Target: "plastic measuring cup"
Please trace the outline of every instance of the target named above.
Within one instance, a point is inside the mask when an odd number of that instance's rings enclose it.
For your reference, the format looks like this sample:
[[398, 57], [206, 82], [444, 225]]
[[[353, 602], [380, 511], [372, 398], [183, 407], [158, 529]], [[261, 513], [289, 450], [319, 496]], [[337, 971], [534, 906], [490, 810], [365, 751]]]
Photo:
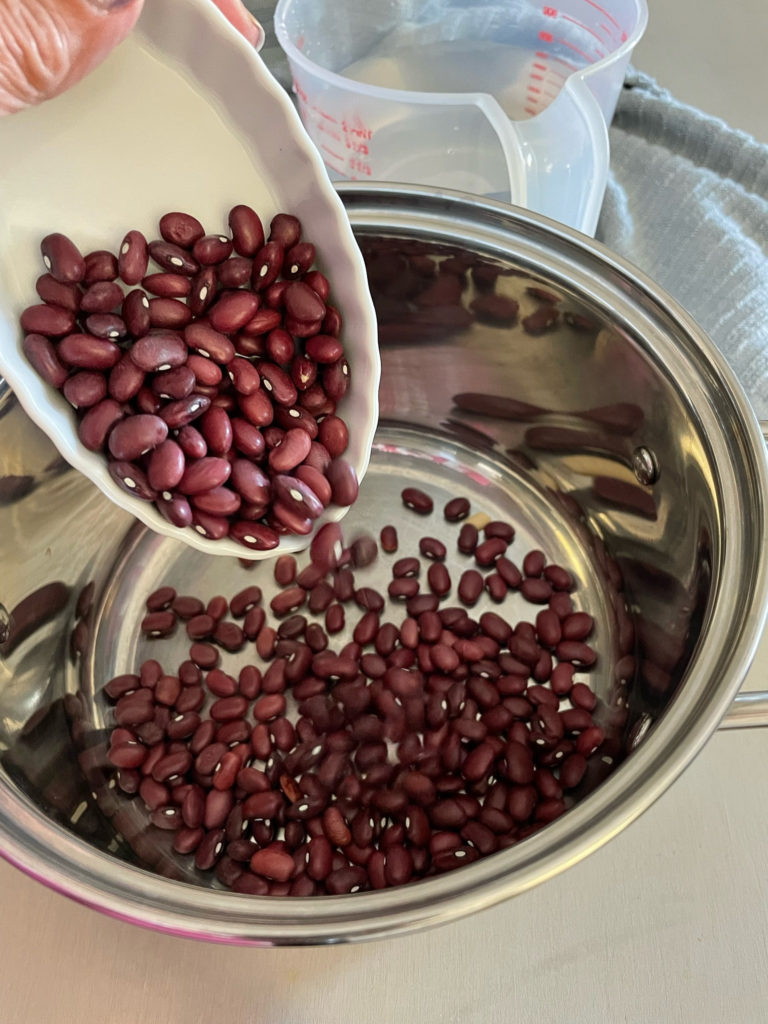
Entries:
[[280, 0], [275, 11], [275, 32], [291, 67], [299, 112], [332, 177], [434, 185], [502, 199], [546, 215], [593, 235], [607, 180], [609, 157], [608, 133], [627, 63], [647, 24], [646, 0], [558, 0], [558, 6], [537, 5], [529, 0], [390, 0], [386, 3], [362, 3], [358, 0]]

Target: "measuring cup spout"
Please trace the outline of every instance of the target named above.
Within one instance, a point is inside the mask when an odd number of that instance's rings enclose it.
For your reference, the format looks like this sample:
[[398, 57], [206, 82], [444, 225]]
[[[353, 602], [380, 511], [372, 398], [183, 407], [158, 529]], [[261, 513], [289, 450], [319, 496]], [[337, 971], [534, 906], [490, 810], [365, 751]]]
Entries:
[[516, 122], [516, 132], [526, 172], [526, 204], [530, 209], [575, 228], [587, 235], [594, 236], [607, 180], [609, 161], [609, 142], [607, 125], [599, 105], [587, 84], [579, 76], [571, 76], [553, 103], [531, 120]]
[[557, 97], [547, 108], [528, 120], [511, 121], [494, 97], [486, 95], [476, 97], [476, 104], [482, 110], [496, 135], [505, 159], [509, 183], [509, 194], [496, 197], [542, 214], [590, 235], [594, 234], [607, 178], [609, 147], [607, 128], [599, 105], [586, 83], [576, 76], [571, 76]]

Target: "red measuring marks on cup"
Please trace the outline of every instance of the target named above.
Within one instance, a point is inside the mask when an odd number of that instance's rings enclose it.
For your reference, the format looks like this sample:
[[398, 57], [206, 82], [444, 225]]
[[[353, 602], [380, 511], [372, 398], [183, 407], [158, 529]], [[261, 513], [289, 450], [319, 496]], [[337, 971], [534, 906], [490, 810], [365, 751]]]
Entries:
[[368, 160], [373, 133], [356, 114], [348, 118], [335, 116], [313, 101], [294, 76], [293, 83], [301, 117], [328, 167], [337, 173], [355, 181], [362, 177], [372, 177], [372, 169]]
[[[627, 34], [607, 9], [595, 0], [584, 0], [595, 12], [595, 19], [592, 25], [554, 6], [544, 5], [541, 9], [542, 14], [551, 24], [551, 28], [541, 29], [537, 35], [542, 48], [536, 51], [531, 62], [526, 91], [525, 112], [532, 116], [539, 114], [556, 98], [569, 75], [583, 67], [600, 60], [627, 39]], [[572, 56], [572, 61], [555, 51], [559, 50]], [[574, 39], [574, 28], [579, 39], [577, 43]]]

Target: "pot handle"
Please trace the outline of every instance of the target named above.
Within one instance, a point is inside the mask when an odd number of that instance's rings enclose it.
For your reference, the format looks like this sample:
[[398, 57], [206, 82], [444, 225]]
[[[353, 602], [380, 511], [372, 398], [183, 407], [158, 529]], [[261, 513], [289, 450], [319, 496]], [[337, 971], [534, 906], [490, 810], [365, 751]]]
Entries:
[[768, 726], [768, 691], [747, 691], [738, 694], [720, 724], [720, 729], [749, 728], [763, 726]]
[[[720, 724], [720, 728], [726, 729], [768, 726], [768, 690], [739, 692]], [[768, 445], [768, 420], [761, 420], [759, 424], [765, 441]]]

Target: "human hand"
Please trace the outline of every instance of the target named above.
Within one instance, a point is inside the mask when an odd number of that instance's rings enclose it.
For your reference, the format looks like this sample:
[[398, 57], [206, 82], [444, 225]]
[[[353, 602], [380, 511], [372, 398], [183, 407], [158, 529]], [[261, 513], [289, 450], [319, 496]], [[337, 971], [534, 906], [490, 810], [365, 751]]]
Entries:
[[[100, 64], [131, 30], [139, 16], [144, 0], [0, 0], [0, 114], [15, 112], [64, 92]], [[240, 0], [211, 0], [248, 41], [255, 45], [263, 38], [260, 28]]]

